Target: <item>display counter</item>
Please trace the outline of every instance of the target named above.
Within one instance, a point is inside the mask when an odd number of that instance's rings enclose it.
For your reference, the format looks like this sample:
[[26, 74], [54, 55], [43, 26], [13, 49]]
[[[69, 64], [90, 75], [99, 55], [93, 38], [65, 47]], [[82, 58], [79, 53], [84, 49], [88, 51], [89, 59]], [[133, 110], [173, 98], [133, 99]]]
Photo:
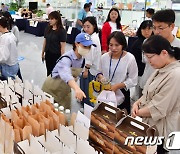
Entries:
[[28, 33], [33, 34], [37, 36], [44, 36], [44, 33], [46, 26], [47, 28], [48, 22], [44, 21], [43, 22], [39, 21], [34, 21], [34, 25], [32, 25], [30, 24], [30, 20], [26, 20], [25, 22], [26, 22], [25, 32]]
[[26, 20], [28, 19], [16, 19], [15, 23], [17, 26], [19, 30], [19, 31], [24, 30], [25, 30], [26, 26]]

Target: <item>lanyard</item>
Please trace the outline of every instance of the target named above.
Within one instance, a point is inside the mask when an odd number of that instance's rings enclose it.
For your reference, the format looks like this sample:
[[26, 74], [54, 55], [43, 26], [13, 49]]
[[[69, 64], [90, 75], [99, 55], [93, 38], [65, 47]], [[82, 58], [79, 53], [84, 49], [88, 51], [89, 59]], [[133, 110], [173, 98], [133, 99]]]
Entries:
[[110, 78], [111, 72], [112, 58], [112, 53], [111, 55], [110, 62], [109, 71], [109, 75], [110, 83], [114, 77], [115, 73], [120, 61], [123, 54], [123, 50], [118, 61], [112, 75], [111, 80]]

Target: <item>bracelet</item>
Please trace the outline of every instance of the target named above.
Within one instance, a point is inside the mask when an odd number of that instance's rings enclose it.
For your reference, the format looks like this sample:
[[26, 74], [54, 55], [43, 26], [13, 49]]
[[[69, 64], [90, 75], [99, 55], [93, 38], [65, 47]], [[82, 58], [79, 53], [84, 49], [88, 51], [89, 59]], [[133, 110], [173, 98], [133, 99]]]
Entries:
[[90, 68], [86, 66], [84, 67], [89, 70]]

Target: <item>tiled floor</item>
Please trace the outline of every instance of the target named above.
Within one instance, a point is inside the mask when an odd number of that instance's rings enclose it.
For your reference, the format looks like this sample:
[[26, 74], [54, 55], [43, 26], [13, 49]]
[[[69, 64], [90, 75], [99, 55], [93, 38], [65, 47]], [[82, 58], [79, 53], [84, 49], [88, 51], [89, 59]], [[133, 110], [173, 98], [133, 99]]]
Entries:
[[[42, 37], [36, 37], [35, 35], [27, 34], [29, 33], [24, 33], [24, 31], [20, 31], [20, 40], [18, 46], [19, 56], [24, 57], [24, 59], [20, 61], [19, 60], [21, 72], [24, 80], [28, 80], [32, 82], [35, 85], [39, 85], [37, 86], [42, 87], [42, 85], [46, 78], [46, 70], [45, 63], [42, 63], [41, 58], [41, 54], [43, 43], [44, 38]], [[73, 93], [72, 92], [73, 97], [72, 102], [72, 112], [76, 112], [79, 110], [80, 106], [74, 97]], [[72, 45], [68, 44], [66, 46], [66, 51], [70, 50], [72, 47]]]

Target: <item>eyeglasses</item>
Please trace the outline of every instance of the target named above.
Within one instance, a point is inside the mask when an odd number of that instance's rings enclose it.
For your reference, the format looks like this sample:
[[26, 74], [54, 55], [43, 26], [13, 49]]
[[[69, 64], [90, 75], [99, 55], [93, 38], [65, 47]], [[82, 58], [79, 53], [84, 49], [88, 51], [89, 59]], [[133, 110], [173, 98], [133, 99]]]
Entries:
[[164, 27], [157, 27], [153, 26], [153, 30], [155, 31], [156, 30], [160, 32], [169, 27], [169, 24], [168, 26], [163, 28]]
[[145, 54], [145, 57], [146, 55], [147, 59], [150, 59], [156, 55], [157, 54], [154, 54], [150, 55], [150, 56]]
[[[145, 57], [147, 57], [147, 59], [150, 59], [156, 55], [158, 54], [151, 54], [145, 53], [143, 50], [142, 53]], [[149, 55], [147, 55], [147, 54], [148, 54]]]

